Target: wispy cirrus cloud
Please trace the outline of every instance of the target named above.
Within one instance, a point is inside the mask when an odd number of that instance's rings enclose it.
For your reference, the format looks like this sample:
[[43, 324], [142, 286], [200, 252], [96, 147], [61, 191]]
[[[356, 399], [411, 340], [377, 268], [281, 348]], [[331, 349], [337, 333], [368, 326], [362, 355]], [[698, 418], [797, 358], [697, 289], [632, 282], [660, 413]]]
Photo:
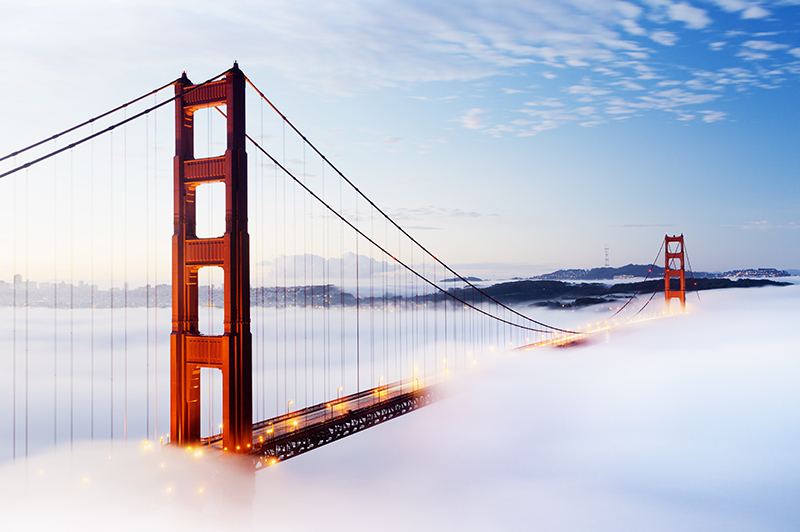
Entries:
[[460, 122], [463, 127], [469, 129], [482, 129], [486, 127], [488, 117], [483, 116], [486, 112], [485, 110], [478, 108], [474, 108], [467, 111], [460, 117], [454, 120], [454, 121]]
[[[94, 68], [99, 72], [123, 62], [133, 70], [145, 64], [153, 69], [153, 56], [165, 64], [199, 62], [236, 57], [245, 64], [269, 68], [304, 89], [342, 97], [390, 87], [416, 88], [418, 100], [443, 101], [456, 96], [432, 97], [419, 90], [427, 83], [503, 79], [500, 91], [508, 98], [529, 90], [531, 75], [548, 85], [531, 91], [538, 95], [570, 97], [584, 103], [612, 97], [628, 90], [654, 91], [656, 82], [671, 81], [688, 84], [696, 77], [697, 63], [691, 57], [702, 53], [711, 54], [702, 64], [747, 70], [757, 81], [749, 84], [754, 87], [776, 86], [775, 78], [767, 73], [780, 69], [800, 76], [800, 49], [790, 32], [780, 31], [779, 15], [798, 16], [796, 2], [764, 2], [753, 0], [658, 0], [585, 2], [580, 0], [505, 0], [500, 9], [493, 0], [454, 0], [443, 3], [411, 3], [399, 0], [311, 3], [280, 0], [264, 4], [233, 0], [222, 6], [209, 0], [196, 0], [188, 13], [183, 1], [165, 1], [155, 19], [132, 0], [122, 0], [99, 10], [90, 2], [71, 7], [50, 1], [46, 10], [20, 3], [9, 7], [0, 24], [0, 46], [21, 52], [2, 59], [7, 73], [38, 69], [57, 79], [62, 64], [54, 59], [46, 37], [58, 38], [59, 48], [75, 57], [92, 57], [101, 42], [113, 50]], [[488, 131], [509, 123], [492, 110], [493, 117], [468, 108], [458, 120], [464, 128]], [[592, 88], [574, 81], [594, 72], [630, 80], [630, 84], [609, 85], [596, 81]], [[721, 23], [723, 14], [737, 13], [742, 27], [732, 28]], [[110, 39], [107, 30], [123, 17], [128, 24]], [[660, 57], [680, 44], [688, 49], [683, 56]], [[17, 20], [37, 20], [35, 30], [21, 31]], [[195, 43], [190, 50], [174, 49], [175, 40]], [[717, 83], [716, 90], [736, 90], [737, 85]], [[527, 78], [525, 85], [520, 88], [507, 82]], [[758, 31], [747, 31], [752, 20], [759, 22]], [[219, 42], [219, 31], [226, 31], [230, 38]], [[0, 75], [0, 81], [14, 82], [10, 74]], [[638, 109], [661, 109], [644, 105]]]
[[674, 227], [674, 224], [648, 223], [642, 223], [640, 224], [623, 224], [613, 225], [609, 227], [614, 228], [631, 229], [652, 228], [665, 228]]
[[737, 227], [746, 230], [760, 230], [783, 229], [800, 229], [800, 224], [795, 222], [781, 223], [776, 223], [765, 220], [759, 220], [757, 221], [752, 221], [737, 225], [726, 225], [726, 227]]
[[498, 216], [495, 214], [488, 214], [475, 211], [465, 211], [461, 209], [429, 206], [428, 207], [408, 208], [399, 208], [394, 210], [389, 213], [390, 217], [397, 220], [414, 220], [430, 218], [476, 218], [484, 216]]

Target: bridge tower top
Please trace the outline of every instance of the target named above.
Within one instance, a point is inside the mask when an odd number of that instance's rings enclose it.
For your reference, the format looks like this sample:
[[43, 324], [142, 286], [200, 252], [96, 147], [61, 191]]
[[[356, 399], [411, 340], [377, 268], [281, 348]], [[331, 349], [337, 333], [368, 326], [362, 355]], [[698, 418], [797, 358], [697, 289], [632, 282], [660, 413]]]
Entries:
[[[665, 268], [664, 272], [665, 292], [665, 299], [668, 310], [672, 299], [679, 299], [681, 306], [681, 311], [685, 311], [685, 286], [686, 288], [684, 261], [685, 256], [684, 251], [684, 235], [678, 236], [665, 236]], [[673, 278], [677, 280], [674, 284], [672, 281]]]
[[[222, 80], [194, 86], [185, 73], [175, 85], [176, 147], [174, 162], [174, 232], [172, 240], [172, 281], [173, 287], [171, 349], [171, 441], [179, 446], [192, 445], [200, 439], [200, 370], [204, 367], [220, 370], [222, 374], [223, 447], [228, 451], [248, 453], [252, 444], [252, 341], [250, 328], [249, 257], [249, 237], [247, 225], [247, 162], [245, 148], [245, 76], [235, 63]], [[199, 333], [198, 304], [198, 272], [202, 267], [219, 266], [224, 270], [224, 333], [219, 336], [206, 336]], [[198, 109], [226, 105], [227, 144], [224, 156], [194, 159], [193, 115]], [[196, 231], [196, 211], [195, 194], [198, 186], [219, 181], [225, 184], [226, 225], [224, 235], [214, 238], [198, 238]]]

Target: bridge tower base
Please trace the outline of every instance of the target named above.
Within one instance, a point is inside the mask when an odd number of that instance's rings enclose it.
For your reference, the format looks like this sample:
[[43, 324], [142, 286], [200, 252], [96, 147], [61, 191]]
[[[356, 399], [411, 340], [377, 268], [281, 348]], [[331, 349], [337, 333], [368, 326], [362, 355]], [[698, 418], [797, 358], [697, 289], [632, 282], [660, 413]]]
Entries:
[[[685, 290], [686, 284], [685, 280], [684, 257], [684, 238], [682, 234], [679, 236], [665, 236], [665, 268], [664, 272], [665, 292], [665, 300], [667, 309], [669, 310], [672, 299], [679, 299], [682, 313], [685, 310]], [[674, 277], [679, 280], [679, 287], [675, 287], [671, 281]]]
[[[247, 162], [245, 148], [245, 76], [235, 64], [222, 80], [194, 86], [185, 74], [175, 85], [176, 103], [176, 152], [174, 160], [174, 231], [172, 242], [171, 422], [171, 442], [181, 446], [192, 445], [200, 440], [200, 370], [205, 367], [220, 370], [222, 374], [223, 446], [227, 451], [247, 453], [252, 445], [252, 340], [250, 328], [249, 237], [247, 226]], [[200, 335], [198, 325], [198, 273], [201, 267], [220, 266], [224, 272], [224, 334], [217, 336]], [[227, 121], [227, 146], [224, 156], [194, 159], [193, 115], [198, 109], [226, 105]], [[196, 214], [195, 195], [197, 186], [215, 182], [225, 183], [226, 226], [224, 235], [216, 238], [197, 238], [196, 233]]]

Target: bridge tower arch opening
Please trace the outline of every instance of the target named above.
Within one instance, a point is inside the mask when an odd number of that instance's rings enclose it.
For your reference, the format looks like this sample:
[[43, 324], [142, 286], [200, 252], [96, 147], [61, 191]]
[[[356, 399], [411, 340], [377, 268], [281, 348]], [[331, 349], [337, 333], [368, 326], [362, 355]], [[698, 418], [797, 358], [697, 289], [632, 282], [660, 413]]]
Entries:
[[[201, 435], [201, 368], [219, 369], [222, 377], [222, 402], [223, 448], [233, 452], [248, 452], [252, 443], [252, 340], [250, 328], [249, 239], [247, 224], [247, 163], [245, 147], [245, 76], [235, 63], [222, 80], [194, 86], [185, 73], [175, 86], [176, 148], [174, 160], [174, 231], [172, 241], [172, 277], [171, 390], [171, 442], [184, 447], [197, 443]], [[198, 302], [198, 271], [207, 266], [217, 266], [223, 270], [224, 325], [220, 335], [201, 335], [199, 329]], [[198, 109], [226, 106], [226, 150], [222, 156], [195, 159], [193, 117]], [[225, 184], [225, 232], [220, 238], [199, 238], [197, 234], [196, 190], [198, 186], [217, 182]]]
[[685, 290], [686, 286], [685, 275], [684, 235], [679, 236], [665, 236], [665, 264], [664, 277], [665, 299], [667, 310], [670, 309], [671, 302], [674, 298], [679, 300], [682, 312], [685, 311]]

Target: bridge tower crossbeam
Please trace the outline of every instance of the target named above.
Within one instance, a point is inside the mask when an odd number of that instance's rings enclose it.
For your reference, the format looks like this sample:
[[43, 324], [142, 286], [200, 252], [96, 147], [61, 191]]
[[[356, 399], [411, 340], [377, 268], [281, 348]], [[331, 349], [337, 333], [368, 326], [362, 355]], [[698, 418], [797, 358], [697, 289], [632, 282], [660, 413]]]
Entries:
[[[174, 232], [172, 240], [172, 266], [171, 401], [171, 441], [181, 447], [200, 442], [200, 370], [205, 367], [222, 370], [223, 448], [235, 452], [248, 452], [252, 443], [252, 340], [250, 328], [249, 237], [247, 226], [247, 162], [245, 148], [245, 76], [235, 63], [224, 79], [195, 87], [185, 74], [175, 85], [176, 103], [176, 151], [174, 161]], [[198, 273], [201, 267], [220, 266], [224, 272], [224, 334], [216, 336], [200, 335], [198, 318]], [[198, 109], [226, 105], [227, 121], [227, 146], [224, 156], [194, 159], [193, 115]], [[195, 192], [200, 184], [220, 182], [225, 183], [226, 226], [224, 235], [217, 238], [197, 238]]]

